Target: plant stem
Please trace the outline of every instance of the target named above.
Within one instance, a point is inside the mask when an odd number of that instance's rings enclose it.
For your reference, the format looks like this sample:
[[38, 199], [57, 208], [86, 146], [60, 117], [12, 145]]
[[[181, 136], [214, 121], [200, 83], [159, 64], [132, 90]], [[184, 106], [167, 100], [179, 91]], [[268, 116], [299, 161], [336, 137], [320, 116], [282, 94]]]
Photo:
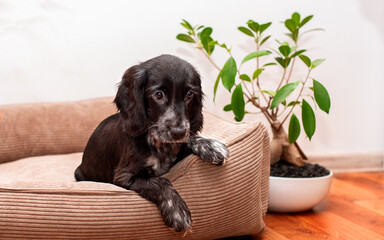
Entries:
[[[281, 86], [284, 81], [284, 80], [286, 73], [286, 68], [284, 68], [284, 71], [282, 77], [278, 86], [276, 90], [277, 93], [278, 91], [279, 90]], [[276, 117], [278, 114], [278, 109], [276, 109], [274, 113], [272, 109], [272, 114]], [[268, 104], [269, 106], [271, 102], [271, 98], [270, 101], [269, 100]]]
[[[246, 94], [247, 98], [254, 98], [253, 92], [252, 94], [243, 80], [240, 81], [244, 84], [243, 85], [250, 96], [247, 96], [246, 93], [243, 92], [245, 96]], [[240, 73], [239, 74], [240, 76]]]
[[[310, 75], [311, 69], [312, 68], [309, 68], [308, 73], [304, 81], [299, 94], [297, 97], [295, 102], [299, 102], [298, 101], [301, 96], [306, 83]], [[291, 114], [293, 110], [297, 104], [294, 104], [289, 112], [281, 123], [278, 128], [281, 128], [284, 123], [288, 118]]]
[[[290, 80], [291, 75], [295, 62], [296, 57], [294, 57], [292, 61], [291, 67], [287, 78], [286, 80], [286, 84], [290, 83], [289, 82], [289, 78]], [[296, 53], [296, 50], [295, 51]]]
[[208, 55], [204, 49], [200, 48], [199, 48], [211, 63], [220, 73], [221, 69], [218, 65], [215, 64], [215, 63], [210, 56], [211, 55]]
[[196, 46], [207, 58], [216, 69], [220, 72], [221, 70], [219, 66], [215, 64], [215, 63], [207, 52], [203, 49], [202, 44], [199, 40], [200, 39], [196, 36], [195, 32], [193, 32], [193, 36], [197, 46]]
[[266, 118], [271, 125], [272, 127], [273, 125], [273, 119], [267, 109], [268, 108], [264, 108], [259, 105], [253, 97], [253, 99], [249, 99], [248, 97], [248, 100], [252, 102], [252, 103], [255, 107], [259, 108]]
[[[268, 106], [269, 108], [269, 102], [268, 100], [263, 92], [261, 92], [260, 81], [259, 75], [256, 80], [256, 84], [260, 93], [264, 99]], [[255, 38], [256, 46], [256, 51], [259, 51], [260, 50], [260, 46], [258, 40], [256, 40], [259, 39], [259, 35], [257, 35], [257, 39]], [[259, 59], [257, 56], [256, 61], [256, 69], [259, 69]], [[253, 83], [252, 86], [253, 88]], [[259, 102], [260, 104], [260, 99]]]
[[284, 71], [282, 77], [278, 86], [276, 90], [276, 92], [279, 90], [284, 80], [286, 73], [286, 68], [284, 68]]
[[257, 115], [258, 114], [262, 114], [262, 111], [258, 112], [248, 112], [248, 114], [252, 114]]

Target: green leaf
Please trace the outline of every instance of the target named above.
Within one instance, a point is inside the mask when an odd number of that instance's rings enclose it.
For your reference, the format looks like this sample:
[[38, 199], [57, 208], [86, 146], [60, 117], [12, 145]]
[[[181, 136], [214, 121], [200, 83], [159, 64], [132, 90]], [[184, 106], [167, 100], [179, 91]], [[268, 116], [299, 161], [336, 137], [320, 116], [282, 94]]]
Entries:
[[271, 52], [267, 50], [258, 50], [260, 51], [253, 52], [249, 54], [242, 60], [242, 64], [254, 58], [259, 58], [257, 57], [265, 56], [271, 54]]
[[271, 36], [272, 35], [270, 35], [266, 37], [260, 42], [260, 46], [264, 44]]
[[[208, 43], [205, 48], [205, 49], [210, 56], [212, 54], [215, 47], [215, 45], [211, 45]], [[210, 37], [208, 38], [208, 42], [212, 42], [213, 39]]]
[[320, 109], [329, 114], [329, 112], [331, 104], [330, 97], [327, 90], [326, 89], [323, 85], [314, 79], [313, 80], [313, 85], [314, 95], [316, 102]]
[[245, 80], [243, 81], [251, 82], [251, 80], [249, 76], [245, 74], [241, 74], [243, 75], [240, 75], [240, 79]]
[[214, 89], [214, 93], [213, 102], [215, 102], [216, 94], [217, 90], [220, 80], [222, 72], [221, 70], [220, 73], [219, 73], [215, 82]]
[[176, 37], [178, 40], [191, 43], [195, 43], [195, 40], [191, 37], [189, 35], [183, 34], [178, 34]]
[[260, 29], [260, 34], [264, 32], [264, 31], [273, 23], [269, 22], [261, 25], [260, 26], [259, 31]]
[[271, 63], [267, 63], [263, 65], [263, 67], [267, 66], [278, 65], [276, 63], [272, 62]]
[[295, 30], [292, 34], [292, 37], [291, 37], [294, 42], [297, 43], [298, 35], [299, 33], [297, 29], [296, 32]]
[[222, 70], [222, 72], [221, 77], [223, 85], [227, 90], [231, 91], [231, 89], [234, 85], [235, 83], [235, 79], [237, 71], [237, 66], [235, 61], [233, 57], [230, 57], [226, 62]]
[[229, 50], [224, 42], [223, 44], [219, 45], [221, 47], [227, 50]]
[[280, 57], [276, 57], [275, 59], [284, 69], [288, 67], [290, 62], [291, 58], [284, 58], [284, 59]]
[[323, 62], [326, 60], [324, 59], [318, 59], [314, 60], [311, 64], [311, 67], [312, 69], [318, 66]]
[[291, 101], [287, 106], [287, 107], [294, 106], [301, 103], [300, 101]]
[[295, 114], [292, 114], [289, 125], [288, 133], [288, 137], [289, 141], [291, 144], [295, 142], [299, 136], [301, 131], [300, 124], [299, 120], [298, 119]]
[[227, 104], [229, 105], [224, 106], [223, 110], [226, 112], [232, 111], [232, 107], [231, 104]]
[[194, 30], [190, 23], [187, 21], [183, 19], [182, 20], [183, 22], [181, 24], [182, 26], [189, 30], [193, 32]]
[[290, 56], [292, 58], [293, 58], [305, 52], [307, 50], [300, 50], [298, 51], [297, 51]]
[[288, 57], [291, 51], [291, 48], [289, 46], [283, 45], [279, 47], [280, 54], [281, 52], [284, 57]]
[[301, 81], [295, 81], [297, 82], [287, 84], [284, 86], [279, 90], [277, 92], [275, 96], [272, 101], [271, 105], [271, 109], [275, 108], [280, 104], [296, 89], [300, 82]]
[[202, 29], [200, 28], [204, 28], [204, 25], [200, 25], [202, 26], [197, 27], [196, 31]]
[[301, 27], [313, 18], [313, 15], [312, 15], [305, 17], [301, 22], [299, 25], [299, 27]]
[[254, 37], [254, 35], [248, 28], [244, 27], [238, 27], [238, 31], [239, 30], [245, 34], [249, 36]]
[[259, 91], [267, 94], [268, 94], [273, 97], [275, 97], [276, 93], [275, 91], [265, 90], [261, 90], [263, 91]]
[[292, 39], [293, 37], [292, 33], [286, 33], [284, 34]]
[[285, 67], [283, 64], [283, 58], [279, 57], [276, 57], [275, 59], [284, 69]]
[[293, 13], [291, 18], [295, 23], [297, 25], [301, 24], [300, 23], [300, 17], [301, 17], [299, 13], [295, 12], [296, 13]]
[[219, 45], [218, 42], [219, 41], [213, 41], [209, 42], [209, 45]]
[[201, 34], [200, 37], [203, 38], [204, 38], [211, 35], [213, 30], [212, 29], [211, 27], [207, 27], [205, 28], [204, 28], [200, 34]]
[[252, 20], [249, 20], [247, 23], [248, 27], [254, 31], [255, 32], [259, 32], [260, 25], [256, 22]]
[[311, 106], [303, 99], [302, 106], [302, 120], [304, 129], [306, 134], [310, 140], [314, 134], [316, 127], [316, 120], [314, 112]]
[[232, 110], [235, 115], [235, 119], [240, 122], [243, 118], [245, 113], [245, 106], [244, 95], [241, 84], [240, 84], [236, 86], [235, 90], [234, 90], [231, 98], [231, 102]]
[[284, 69], [285, 67], [283, 61], [284, 59], [281, 57], [276, 57], [275, 59]]
[[311, 67], [311, 60], [305, 55], [299, 55], [299, 58], [308, 66], [306, 67]]
[[254, 80], [254, 79], [258, 78], [260, 74], [261, 74], [264, 69], [260, 68], [258, 69], [257, 69], [254, 71], [252, 79]]
[[200, 35], [200, 39], [203, 45], [203, 47], [209, 55], [211, 55], [214, 49], [214, 46], [216, 45], [211, 45], [208, 43], [213, 42], [213, 40], [210, 36], [212, 33], [212, 28], [208, 27], [207, 27], [203, 29]]
[[294, 33], [297, 29], [297, 25], [294, 20], [290, 19], [288, 19], [285, 21], [285, 25], [288, 30], [292, 33]]

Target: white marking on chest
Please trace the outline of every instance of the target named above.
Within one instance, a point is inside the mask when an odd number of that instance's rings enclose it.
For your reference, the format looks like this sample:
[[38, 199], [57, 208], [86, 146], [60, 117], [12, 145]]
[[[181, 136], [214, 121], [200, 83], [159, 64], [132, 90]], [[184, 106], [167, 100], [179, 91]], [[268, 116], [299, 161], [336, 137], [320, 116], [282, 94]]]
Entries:
[[145, 166], [148, 167], [152, 167], [153, 170], [157, 171], [159, 169], [160, 165], [159, 159], [153, 156], [151, 156], [147, 158]]

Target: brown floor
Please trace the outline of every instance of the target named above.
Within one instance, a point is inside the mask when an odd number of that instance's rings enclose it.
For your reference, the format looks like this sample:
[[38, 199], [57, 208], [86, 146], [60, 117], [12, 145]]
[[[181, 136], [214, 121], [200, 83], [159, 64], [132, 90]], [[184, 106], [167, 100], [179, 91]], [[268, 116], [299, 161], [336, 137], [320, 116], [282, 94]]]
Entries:
[[230, 239], [269, 240], [284, 240], [288, 239], [301, 240], [333, 239], [360, 240], [377, 240], [384, 239], [384, 172], [375, 172], [373, 173], [338, 173], [334, 174], [332, 186], [327, 199], [310, 211], [301, 213], [291, 214], [267, 213], [265, 220], [267, 228], [265, 232], [259, 236], [249, 237], [232, 238]]
[[384, 172], [377, 172], [373, 173], [338, 173], [334, 174], [332, 186], [329, 195], [326, 200], [317, 206], [312, 211], [296, 214], [289, 214], [267, 213], [265, 220], [267, 227], [266, 231], [260, 236], [252, 239], [272, 240], [270, 239], [293, 239], [297, 240], [304, 239], [355, 239], [359, 240], [366, 239], [384, 239]]

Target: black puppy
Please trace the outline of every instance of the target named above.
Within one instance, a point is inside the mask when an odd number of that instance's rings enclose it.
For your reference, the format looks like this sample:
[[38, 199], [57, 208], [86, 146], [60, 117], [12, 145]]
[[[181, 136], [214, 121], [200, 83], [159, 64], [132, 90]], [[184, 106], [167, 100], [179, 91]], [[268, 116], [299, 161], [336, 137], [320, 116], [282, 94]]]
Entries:
[[130, 68], [124, 74], [114, 101], [119, 111], [118, 113], [107, 118], [98, 126], [90, 138], [85, 149], [81, 165], [75, 170], [75, 178], [79, 181], [95, 181], [111, 183], [136, 192], [141, 196], [156, 204], [162, 215], [166, 225], [177, 231], [188, 231], [191, 227], [192, 222], [190, 212], [186, 204], [177, 192], [168, 179], [161, 177], [177, 162], [192, 153], [213, 164], [221, 165], [229, 155], [228, 148], [217, 140], [203, 138], [197, 135], [203, 125], [201, 80], [199, 74], [188, 62], [171, 55], [162, 55]]

